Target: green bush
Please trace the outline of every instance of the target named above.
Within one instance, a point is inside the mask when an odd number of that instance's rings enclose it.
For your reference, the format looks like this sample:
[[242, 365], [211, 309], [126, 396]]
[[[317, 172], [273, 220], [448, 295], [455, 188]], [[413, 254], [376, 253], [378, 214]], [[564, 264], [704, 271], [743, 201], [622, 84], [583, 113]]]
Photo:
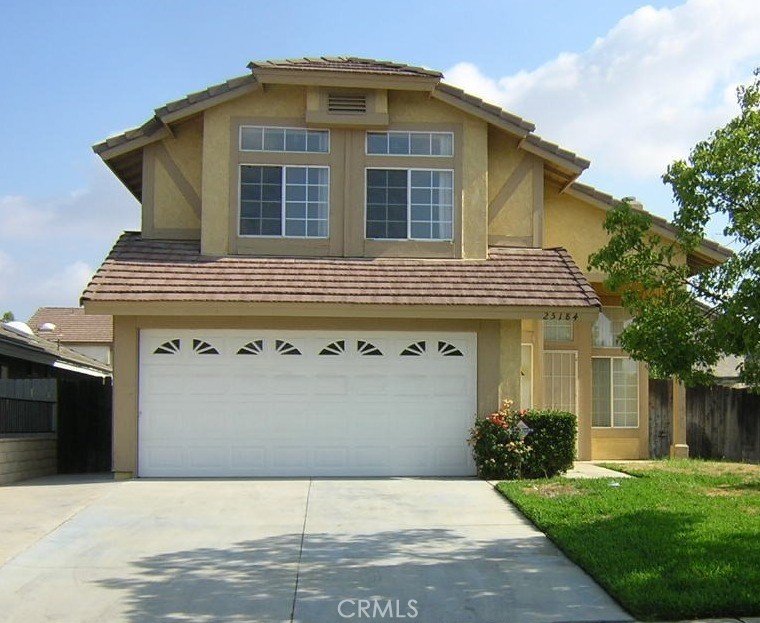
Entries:
[[575, 456], [577, 427], [576, 416], [567, 412], [548, 410], [535, 411], [530, 409], [522, 416], [523, 420], [531, 429], [525, 440], [531, 451], [527, 461], [523, 466], [523, 477], [530, 478], [549, 478], [565, 472], [572, 467]]
[[[528, 410], [519, 412], [512, 410], [512, 401], [505, 401], [500, 410], [483, 419], [477, 419], [471, 433], [469, 442], [472, 447], [478, 473], [481, 478], [491, 479], [547, 478], [563, 473], [572, 467], [575, 454], [576, 420], [575, 415], [565, 412], [546, 410], [540, 411]], [[529, 427], [526, 436], [520, 425]]]
[[531, 451], [523, 439], [523, 435], [517, 425], [520, 419], [520, 414], [511, 410], [512, 401], [505, 401], [500, 410], [483, 419], [477, 419], [471, 431], [469, 442], [473, 449], [473, 454], [479, 477], [486, 479], [517, 479], [521, 477], [523, 464]]

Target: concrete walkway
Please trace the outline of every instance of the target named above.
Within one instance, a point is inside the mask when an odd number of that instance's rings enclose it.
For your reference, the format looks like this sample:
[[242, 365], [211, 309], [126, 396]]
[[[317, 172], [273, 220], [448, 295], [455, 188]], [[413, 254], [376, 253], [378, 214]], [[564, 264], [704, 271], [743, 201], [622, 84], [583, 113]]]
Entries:
[[[81, 623], [98, 621], [148, 623], [155, 621], [273, 622], [330, 623], [347, 619], [374, 621], [405, 617], [408, 621], [437, 623], [494, 622], [525, 623], [632, 620], [587, 575], [570, 562], [487, 483], [473, 479], [407, 479], [323, 480], [152, 480], [113, 482], [70, 483], [35, 485], [35, 481], [0, 489], [2, 509], [12, 508], [49, 533], [26, 533], [22, 521], [0, 527], [0, 541], [10, 553], [0, 569], [0, 610], [4, 623], [48, 621]], [[59, 501], [69, 495], [72, 501], [67, 506]], [[18, 538], [27, 546], [15, 547]]]
[[631, 475], [625, 473], [603, 467], [593, 462], [587, 461], [576, 461], [572, 469], [564, 475], [568, 478], [579, 478], [583, 479], [590, 478], [631, 478]]

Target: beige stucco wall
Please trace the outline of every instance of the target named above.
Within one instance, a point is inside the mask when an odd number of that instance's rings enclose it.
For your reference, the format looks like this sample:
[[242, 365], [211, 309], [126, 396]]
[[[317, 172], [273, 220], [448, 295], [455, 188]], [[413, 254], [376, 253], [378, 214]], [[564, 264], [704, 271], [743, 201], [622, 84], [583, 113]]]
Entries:
[[[202, 253], [212, 255], [240, 253], [434, 257], [460, 257], [485, 258], [487, 250], [489, 137], [487, 123], [419, 92], [389, 91], [388, 96], [389, 129], [421, 129], [454, 131], [455, 135], [455, 156], [451, 158], [368, 158], [364, 152], [365, 128], [331, 127], [331, 154], [323, 158], [331, 168], [331, 216], [329, 241], [237, 239], [238, 183], [238, 164], [256, 156], [270, 164], [290, 163], [321, 158], [312, 154], [248, 154], [241, 159], [237, 143], [237, 128], [244, 123], [270, 123], [274, 125], [303, 126], [306, 113], [306, 87], [286, 85], [268, 85], [264, 88], [206, 110], [199, 116], [172, 128], [175, 135], [145, 148], [143, 230], [147, 237], [201, 238]], [[453, 242], [364, 241], [364, 167], [388, 165], [452, 168], [455, 173], [456, 212], [455, 235]]]
[[475, 332], [477, 336], [478, 359], [477, 364], [478, 390], [477, 405], [479, 417], [492, 412], [502, 397], [519, 395], [520, 353], [520, 321], [405, 319], [374, 318], [358, 319], [246, 317], [179, 317], [115, 316], [114, 321], [113, 459], [113, 469], [117, 478], [130, 477], [137, 472], [139, 364], [139, 331], [146, 328], [251, 329], [311, 330], [316, 329], [332, 330], [449, 331]]
[[533, 247], [541, 246], [541, 223], [543, 216], [543, 163], [538, 157], [518, 149], [518, 140], [495, 128], [490, 128], [488, 136], [488, 239], [491, 244], [510, 246]]
[[583, 273], [589, 274], [588, 265], [588, 257], [606, 244], [608, 237], [602, 226], [607, 213], [602, 209], [565, 194], [560, 194], [555, 188], [547, 187], [545, 193], [544, 232], [544, 244], [545, 248], [562, 247], [567, 250]]
[[0, 486], [32, 478], [50, 475], [57, 473], [57, 439], [55, 434], [41, 436], [0, 438]]
[[201, 153], [203, 137], [202, 118], [196, 117], [173, 127], [173, 135], [145, 148], [143, 163], [142, 232], [147, 238], [198, 238], [200, 234]]

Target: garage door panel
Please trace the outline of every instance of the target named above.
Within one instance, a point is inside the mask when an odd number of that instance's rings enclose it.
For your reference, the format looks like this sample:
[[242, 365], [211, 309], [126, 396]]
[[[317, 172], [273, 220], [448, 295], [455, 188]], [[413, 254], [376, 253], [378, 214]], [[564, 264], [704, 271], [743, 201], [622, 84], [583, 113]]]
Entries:
[[201, 443], [191, 444], [187, 446], [187, 460], [188, 464], [191, 468], [195, 468], [209, 472], [210, 471], [214, 472], [228, 469], [230, 462], [230, 451], [229, 447], [226, 443], [218, 444], [214, 444], [207, 441], [197, 440]]
[[310, 381], [313, 388], [313, 394], [319, 396], [336, 396], [345, 397], [349, 392], [349, 381], [344, 372], [342, 375], [334, 374], [315, 374]]
[[293, 469], [308, 469], [310, 465], [310, 448], [307, 446], [281, 446], [276, 448], [272, 448], [273, 466], [276, 468], [281, 468], [288, 470], [286, 475], [294, 475]]
[[377, 372], [373, 374], [359, 374], [350, 380], [350, 389], [352, 394], [361, 395], [368, 399], [372, 397], [380, 397], [385, 398], [389, 391], [389, 375]]
[[242, 373], [231, 371], [227, 379], [227, 383], [228, 391], [233, 391], [244, 400], [248, 400], [252, 398], [257, 398], [267, 394], [268, 390], [266, 379], [262, 373], [257, 369]]
[[349, 458], [350, 450], [344, 445], [332, 445], [313, 449], [313, 464], [315, 469], [326, 474], [334, 470], [345, 470], [349, 465]]
[[232, 447], [230, 454], [231, 466], [233, 471], [241, 475], [250, 474], [253, 469], [256, 473], [262, 471], [266, 468], [267, 462], [267, 448], [263, 446], [248, 445], [244, 446]]
[[156, 470], [164, 470], [166, 475], [174, 475], [174, 471], [183, 469], [185, 465], [184, 447], [173, 445], [154, 445], [150, 447], [141, 449], [141, 457]]
[[366, 472], [370, 475], [377, 474], [379, 470], [388, 469], [391, 463], [389, 455], [390, 447], [386, 445], [359, 445], [353, 452], [353, 462], [358, 469], [375, 470]]
[[[213, 476], [470, 475], [475, 470], [466, 441], [476, 408], [476, 342], [474, 334], [207, 330], [183, 331], [145, 330], [141, 335], [139, 450], [139, 474], [143, 476]], [[161, 347], [169, 352], [155, 354]]]

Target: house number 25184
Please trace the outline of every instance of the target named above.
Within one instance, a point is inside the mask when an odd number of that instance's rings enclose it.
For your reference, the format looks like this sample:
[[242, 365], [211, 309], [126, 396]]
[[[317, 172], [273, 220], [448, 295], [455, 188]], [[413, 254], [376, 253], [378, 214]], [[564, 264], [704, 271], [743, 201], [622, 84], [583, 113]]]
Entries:
[[543, 314], [543, 320], [547, 321], [548, 320], [575, 321], [578, 320], [578, 313], [566, 312], [545, 311]]

